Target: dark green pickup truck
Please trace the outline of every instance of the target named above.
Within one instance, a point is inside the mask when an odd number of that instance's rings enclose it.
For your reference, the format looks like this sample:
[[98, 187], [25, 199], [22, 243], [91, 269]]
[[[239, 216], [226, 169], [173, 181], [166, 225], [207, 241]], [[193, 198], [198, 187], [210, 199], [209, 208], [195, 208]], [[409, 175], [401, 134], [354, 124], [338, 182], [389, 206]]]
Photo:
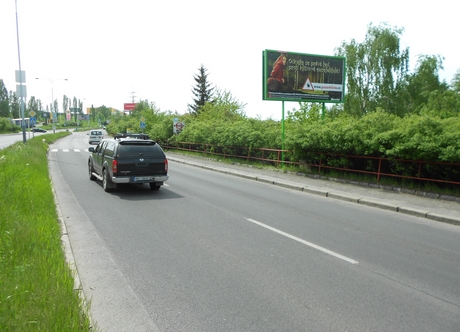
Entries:
[[108, 138], [102, 139], [96, 147], [89, 147], [88, 171], [90, 180], [101, 179], [103, 188], [107, 192], [116, 189], [118, 184], [128, 183], [135, 184], [149, 183], [151, 190], [158, 190], [168, 178], [168, 161], [164, 152], [160, 146], [153, 140], [144, 134], [130, 135], [125, 134], [121, 135], [117, 135], [113, 138]]

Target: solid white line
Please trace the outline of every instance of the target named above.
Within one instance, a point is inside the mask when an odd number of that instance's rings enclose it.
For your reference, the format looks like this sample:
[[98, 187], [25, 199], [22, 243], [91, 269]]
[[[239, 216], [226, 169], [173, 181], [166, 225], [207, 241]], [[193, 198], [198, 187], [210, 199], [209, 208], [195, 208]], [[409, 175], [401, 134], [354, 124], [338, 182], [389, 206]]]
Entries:
[[330, 255], [343, 260], [352, 264], [359, 264], [359, 262], [350, 258], [349, 258], [322, 247], [299, 238], [267, 225], [252, 219], [248, 218], [246, 218], [246, 220], [270, 230], [284, 236], [301, 243]]

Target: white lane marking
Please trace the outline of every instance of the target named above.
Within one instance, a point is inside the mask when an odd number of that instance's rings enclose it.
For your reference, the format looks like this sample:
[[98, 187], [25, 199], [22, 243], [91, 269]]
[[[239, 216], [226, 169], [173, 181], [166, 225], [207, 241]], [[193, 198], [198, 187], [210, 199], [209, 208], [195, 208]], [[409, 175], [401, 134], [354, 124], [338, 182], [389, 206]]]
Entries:
[[330, 250], [312, 243], [299, 238], [292, 235], [284, 232], [280, 230], [267, 225], [252, 219], [248, 218], [246, 218], [246, 220], [270, 230], [284, 236], [301, 243], [310, 247], [318, 250], [335, 257], [343, 260], [352, 264], [359, 264], [359, 262], [350, 258], [347, 257], [339, 254]]
[[[71, 149], [75, 152], [80, 152], [83, 150], [79, 149]], [[60, 150], [58, 149], [52, 149], [49, 151], [53, 152], [57, 152]], [[70, 152], [70, 149], [62, 149], [62, 152]], [[83, 149], [84, 152], [88, 152], [88, 149]]]

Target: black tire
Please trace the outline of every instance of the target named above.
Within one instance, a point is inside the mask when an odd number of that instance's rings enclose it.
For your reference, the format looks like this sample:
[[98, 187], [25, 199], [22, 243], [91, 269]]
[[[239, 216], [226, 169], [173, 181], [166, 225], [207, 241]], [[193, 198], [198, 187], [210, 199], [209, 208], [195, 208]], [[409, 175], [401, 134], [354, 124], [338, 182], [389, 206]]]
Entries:
[[110, 179], [108, 177], [108, 173], [106, 169], [104, 169], [103, 172], [102, 178], [102, 182], [103, 188], [105, 192], [109, 192], [113, 191], [113, 189], [110, 185]]
[[89, 179], [92, 181], [96, 180], [96, 177], [91, 173], [93, 173], [92, 164], [93, 163], [89, 162], [88, 163]]
[[160, 189], [161, 186], [160, 185], [156, 185], [156, 183], [149, 183], [150, 187], [151, 190], [155, 190], [155, 191]]

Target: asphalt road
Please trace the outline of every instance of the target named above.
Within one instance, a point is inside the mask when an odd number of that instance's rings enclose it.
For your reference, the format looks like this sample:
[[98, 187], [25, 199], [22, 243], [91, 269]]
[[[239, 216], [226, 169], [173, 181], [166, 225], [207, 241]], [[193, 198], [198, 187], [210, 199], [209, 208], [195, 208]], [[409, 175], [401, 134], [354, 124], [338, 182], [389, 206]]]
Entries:
[[410, 215], [323, 196], [188, 165], [171, 159], [169, 170], [170, 180], [157, 192], [150, 191], [147, 186], [126, 186], [113, 193], [104, 193], [100, 183], [89, 180], [86, 167], [88, 143], [86, 133], [81, 132], [60, 140], [50, 147], [49, 164], [64, 230], [63, 240], [71, 254], [68, 259], [78, 270], [78, 283], [91, 303], [91, 313], [95, 323], [104, 331], [460, 331], [460, 227]]
[[[19, 141], [23, 142], [23, 134], [21, 131], [21, 133], [1, 134], [0, 137], [0, 149], [6, 148], [7, 147]], [[26, 140], [33, 138], [36, 134], [38, 136], [44, 134], [42, 133], [34, 133], [27, 130], [26, 133]]]

